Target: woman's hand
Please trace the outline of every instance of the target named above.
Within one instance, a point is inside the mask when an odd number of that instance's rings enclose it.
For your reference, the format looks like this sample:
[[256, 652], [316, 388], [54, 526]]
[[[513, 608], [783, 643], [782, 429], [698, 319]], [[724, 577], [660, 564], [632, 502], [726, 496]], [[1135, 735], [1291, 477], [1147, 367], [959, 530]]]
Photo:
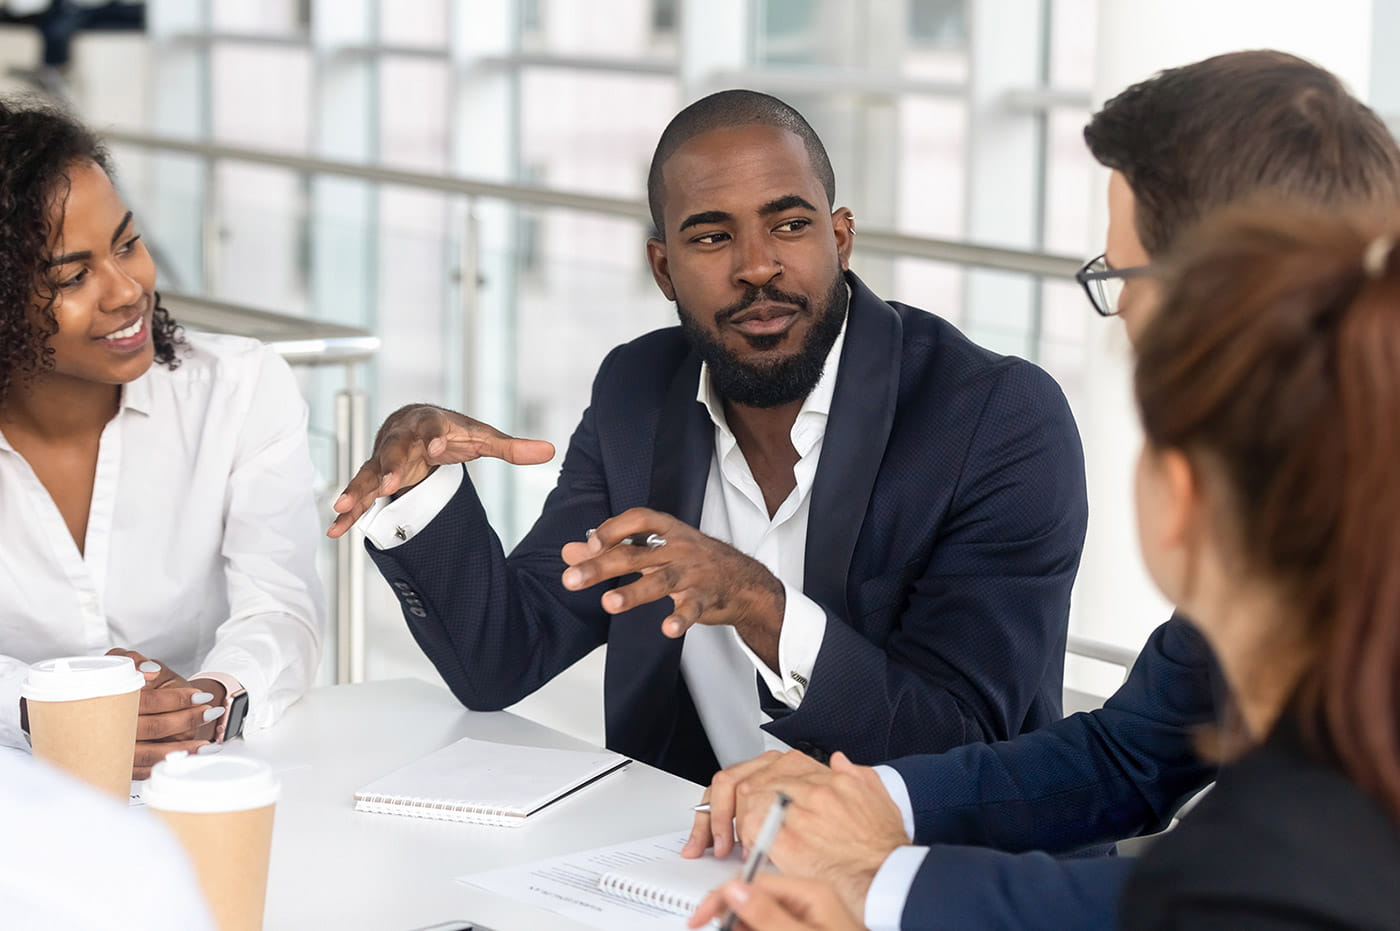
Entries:
[[152, 767], [170, 753], [179, 750], [196, 753], [213, 746], [218, 720], [224, 713], [222, 687], [207, 680], [190, 683], [163, 664], [134, 651], [113, 648], [107, 654], [130, 657], [148, 681], [141, 691], [132, 779], [139, 780], [148, 779]]

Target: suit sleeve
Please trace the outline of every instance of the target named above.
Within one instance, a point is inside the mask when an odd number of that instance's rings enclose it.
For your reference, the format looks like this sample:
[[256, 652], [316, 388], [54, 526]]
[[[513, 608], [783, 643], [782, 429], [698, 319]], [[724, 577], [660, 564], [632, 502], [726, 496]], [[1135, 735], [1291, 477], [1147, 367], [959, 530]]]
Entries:
[[1011, 851], [1044, 850], [1057, 853], [1162, 830], [1185, 801], [1214, 777], [1215, 766], [1202, 761], [1195, 749], [1195, 728], [1216, 718], [1217, 696], [1223, 687], [1213, 656], [1203, 638], [1183, 619], [1175, 617], [1153, 632], [1121, 688], [1098, 711], [1074, 715], [1007, 742], [967, 745], [943, 754], [908, 757], [889, 764], [903, 779], [910, 798], [917, 842], [979, 845]]
[[[407, 542], [383, 551], [367, 541], [369, 554], [400, 600], [410, 631], [458, 699], [472, 710], [499, 710], [525, 697], [606, 640], [609, 618], [599, 605], [600, 587], [572, 593], [561, 586], [564, 564], [559, 552], [565, 540], [582, 540], [587, 529], [597, 526], [611, 514], [592, 406], [586, 410], [568, 446], [557, 485], [547, 499], [538, 521], [508, 558], [469, 479], [465, 479], [448, 505]], [[594, 384], [594, 399], [614, 358], [616, 351], [603, 362]]]
[[979, 848], [936, 845], [928, 851], [910, 889], [901, 920], [902, 931], [1066, 931], [1114, 928], [1120, 892], [1135, 863], [1129, 858], [1109, 857], [1061, 860], [1042, 853], [1011, 854]]
[[[1000, 371], [977, 415], [950, 504], [921, 575], [894, 594], [905, 599], [890, 634], [879, 643], [830, 610], [822, 644], [802, 704], [764, 728], [798, 749], [843, 750], [858, 762], [873, 763], [909, 754], [944, 750], [973, 741], [1003, 740], [1023, 731], [1031, 705], [1038, 700], [1057, 710], [1070, 595], [1088, 519], [1082, 451], [1073, 418], [1059, 388], [1044, 371], [1018, 360]], [[890, 463], [888, 450], [883, 471], [917, 475], [920, 462]], [[917, 478], [910, 478], [911, 495], [917, 488]]]

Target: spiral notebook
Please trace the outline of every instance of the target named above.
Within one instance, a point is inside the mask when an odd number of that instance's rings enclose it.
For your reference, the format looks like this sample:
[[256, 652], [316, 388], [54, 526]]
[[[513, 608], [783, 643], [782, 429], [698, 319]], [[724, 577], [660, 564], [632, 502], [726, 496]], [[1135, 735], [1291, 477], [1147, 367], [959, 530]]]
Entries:
[[[724, 859], [717, 859], [709, 854], [697, 859], [686, 859], [669, 852], [651, 861], [638, 858], [637, 862], [615, 867], [601, 876], [598, 883], [599, 889], [605, 893], [659, 908], [676, 915], [691, 915], [710, 892], [737, 875], [743, 865], [736, 851]], [[666, 850], [671, 837], [663, 836], [649, 840], [654, 849]]]
[[464, 738], [363, 787], [355, 793], [355, 811], [502, 826], [520, 826], [532, 815], [628, 764], [628, 758], [609, 752], [586, 752], [510, 745]]

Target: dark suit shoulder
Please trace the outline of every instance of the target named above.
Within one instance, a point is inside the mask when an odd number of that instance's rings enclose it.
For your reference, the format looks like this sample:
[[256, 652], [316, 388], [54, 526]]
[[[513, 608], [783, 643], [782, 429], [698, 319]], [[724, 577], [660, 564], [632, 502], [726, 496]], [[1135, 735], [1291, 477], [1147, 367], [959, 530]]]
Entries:
[[1050, 402], [1057, 407], [1067, 406], [1062, 390], [1052, 376], [1034, 363], [1020, 357], [998, 353], [976, 343], [951, 322], [930, 312], [899, 302], [888, 302], [901, 319], [906, 384], [912, 379], [920, 383], [920, 390], [928, 390], [931, 380], [945, 392], [969, 393], [984, 397], [999, 385], [1004, 399], [1014, 405], [1018, 399], [1036, 403]]
[[1176, 830], [1165, 836], [1151, 849], [1128, 884], [1121, 903], [1122, 926], [1127, 929], [1167, 929], [1216, 917], [1268, 921], [1276, 924], [1349, 928], [1400, 928], [1400, 830], [1379, 804], [1353, 784], [1339, 769], [1310, 757], [1293, 731], [1282, 727], [1266, 744], [1221, 772], [1216, 786]]

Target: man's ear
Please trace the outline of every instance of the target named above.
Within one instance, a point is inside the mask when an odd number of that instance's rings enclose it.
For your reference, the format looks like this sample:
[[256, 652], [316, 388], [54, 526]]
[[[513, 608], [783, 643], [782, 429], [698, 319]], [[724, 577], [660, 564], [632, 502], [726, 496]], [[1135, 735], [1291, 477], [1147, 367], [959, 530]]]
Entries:
[[655, 282], [667, 300], [675, 302], [675, 290], [669, 272], [666, 243], [662, 240], [655, 237], [648, 239], [646, 246], [647, 254], [647, 260]]
[[835, 235], [840, 263], [842, 270], [849, 270], [849, 262], [853, 247], [855, 230], [855, 217], [850, 209], [843, 207], [834, 211], [832, 215], [833, 231]]

